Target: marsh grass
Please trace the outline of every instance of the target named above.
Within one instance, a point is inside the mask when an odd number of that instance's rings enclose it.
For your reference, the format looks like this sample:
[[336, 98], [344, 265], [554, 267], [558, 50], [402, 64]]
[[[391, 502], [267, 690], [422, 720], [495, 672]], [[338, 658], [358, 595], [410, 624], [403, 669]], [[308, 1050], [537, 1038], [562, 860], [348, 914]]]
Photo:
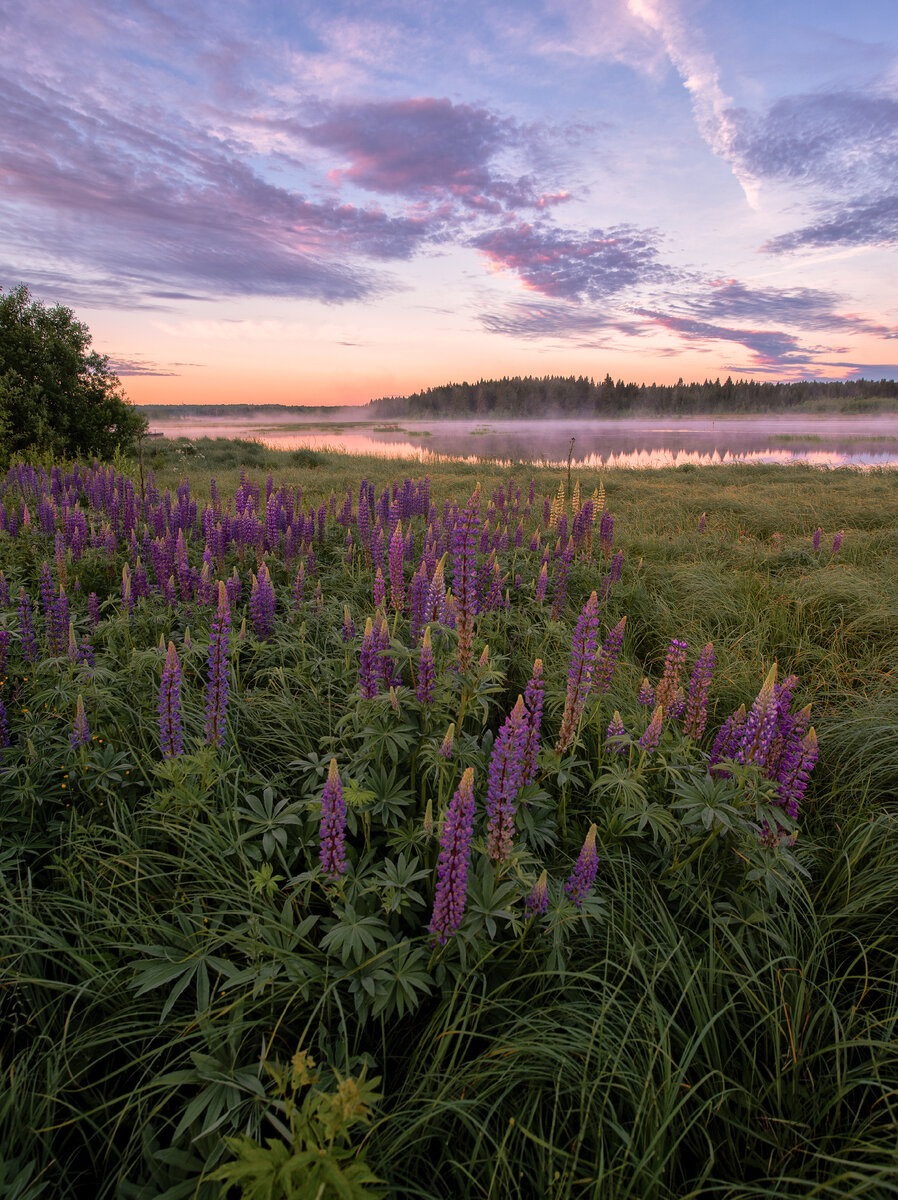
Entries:
[[[731, 467], [602, 475], [625, 567], [602, 612], [603, 631], [627, 615], [625, 646], [611, 691], [584, 720], [571, 759], [560, 761], [547, 746], [530, 819], [557, 878], [564, 878], [590, 821], [598, 824], [600, 867], [595, 907], [585, 916], [560, 906], [563, 939], [521, 921], [512, 934], [470, 937], [456, 956], [432, 956], [422, 930], [432, 901], [434, 844], [421, 830], [429, 745], [445, 732], [400, 688], [398, 716], [385, 696], [359, 702], [357, 651], [339, 638], [344, 603], [357, 618], [371, 610], [371, 572], [343, 564], [342, 529], [320, 550], [323, 608], [293, 614], [283, 598], [273, 641], [234, 643], [226, 748], [203, 746], [204, 616], [141, 602], [126, 622], [118, 593], [120, 566], [84, 556], [82, 588], [104, 596], [94, 674], [48, 656], [3, 683], [19, 688], [4, 765], [0, 835], [0, 1195], [131, 1200], [219, 1196], [208, 1174], [229, 1159], [227, 1137], [282, 1138], [283, 1116], [267, 1065], [308, 1049], [328, 1086], [364, 1070], [382, 1077], [383, 1098], [355, 1146], [391, 1197], [615, 1199], [898, 1196], [898, 931], [898, 710], [894, 674], [898, 656], [898, 473]], [[739, 842], [717, 852], [685, 839], [672, 801], [677, 777], [689, 779], [689, 758], [671, 755], [667, 789], [647, 797], [595, 787], [609, 767], [603, 730], [614, 707], [632, 717], [641, 677], [657, 679], [672, 637], [716, 647], [710, 729], [753, 698], [770, 665], [798, 674], [797, 701], [810, 704], [822, 751], [805, 799], [795, 856], [742, 863]], [[540, 656], [546, 665], [546, 727], [559, 724], [575, 616], [605, 570], [603, 563], [574, 563], [564, 617], [553, 623], [531, 597], [534, 571], [525, 544], [506, 564], [527, 578], [510, 611], [484, 614], [477, 635], [490, 646], [490, 671], [458, 739], [458, 760], [483, 770], [494, 736]], [[175, 490], [186, 475], [193, 496], [232, 495], [244, 468], [263, 487], [268, 469], [316, 506], [369, 478], [378, 490], [409, 472], [407, 463], [205, 440], [152, 446], [156, 487]], [[320, 939], [335, 910], [368, 880], [372, 920], [403, 888], [369, 882], [380, 860], [363, 856], [369, 836], [380, 853], [421, 857], [428, 867], [404, 901], [411, 931], [345, 962]], [[341, 757], [356, 861], [344, 895], [323, 891], [316, 872], [321, 791], [331, 753]], [[508, 482], [554, 497], [558, 473], [462, 463], [430, 468], [435, 504]], [[160, 636], [176, 641], [184, 670], [184, 756], [160, 760], [156, 711]], [[31, 589], [52, 546], [34, 535], [0, 539], [0, 568]], [[74, 756], [67, 741], [76, 698], [83, 691], [97, 742]], [[388, 986], [404, 1001], [373, 1016], [364, 991]], [[543, 825], [564, 795], [570, 832]], [[578, 473], [584, 500], [601, 477]], [[829, 553], [835, 531], [845, 530], [840, 553]]]

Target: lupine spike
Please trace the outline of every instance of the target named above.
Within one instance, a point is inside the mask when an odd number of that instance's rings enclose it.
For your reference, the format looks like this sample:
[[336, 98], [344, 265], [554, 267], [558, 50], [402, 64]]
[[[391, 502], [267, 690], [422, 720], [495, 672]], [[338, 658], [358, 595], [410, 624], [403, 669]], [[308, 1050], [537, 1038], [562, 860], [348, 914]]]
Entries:
[[598, 624], [598, 603], [597, 592], [593, 591], [581, 612], [572, 640], [572, 654], [569, 670], [565, 705], [556, 752], [563, 753], [572, 742], [590, 690], [596, 653]]
[[597, 828], [594, 822], [590, 827], [576, 863], [574, 870], [565, 885], [565, 891], [569, 898], [578, 908], [582, 907], [583, 899], [592, 887], [597, 873], [598, 863], [598, 856], [595, 845]]
[[440, 838], [440, 852], [437, 867], [437, 881], [433, 911], [429, 930], [439, 944], [445, 944], [460, 926], [465, 907], [467, 875], [475, 812], [475, 803], [473, 783], [474, 769], [469, 767], [464, 772], [460, 783], [449, 805]]
[[490, 761], [487, 794], [487, 852], [493, 860], [501, 863], [509, 859], [514, 833], [515, 799], [522, 783], [528, 724], [523, 698], [519, 696], [514, 708], [497, 735]]
[[324, 875], [336, 882], [346, 869], [345, 839], [346, 807], [336, 759], [331, 757], [329, 767], [328, 778], [322, 793], [322, 812], [320, 826], [320, 863]]
[[651, 720], [645, 731], [639, 740], [640, 749], [649, 754], [653, 753], [659, 743], [662, 729], [664, 714], [663, 706], [657, 705], [653, 712]]
[[158, 705], [161, 750], [164, 760], [179, 756], [183, 751], [180, 704], [181, 668], [174, 643], [169, 640], [166, 660], [163, 670]]
[[544, 914], [548, 907], [548, 879], [547, 870], [544, 869], [525, 900], [525, 907], [532, 917]]
[[70, 741], [73, 749], [77, 749], [82, 746], [88, 745], [92, 741], [86, 715], [83, 696], [79, 693], [76, 704], [76, 711]]

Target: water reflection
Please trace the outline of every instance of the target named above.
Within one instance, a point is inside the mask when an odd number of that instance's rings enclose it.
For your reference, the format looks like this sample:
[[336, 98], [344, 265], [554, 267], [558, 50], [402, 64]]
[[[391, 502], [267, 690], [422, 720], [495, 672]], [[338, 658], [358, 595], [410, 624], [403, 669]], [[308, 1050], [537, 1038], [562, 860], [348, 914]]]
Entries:
[[400, 457], [424, 463], [445, 461], [514, 463], [521, 460], [554, 467], [565, 466], [573, 437], [572, 464], [595, 468], [649, 468], [736, 463], [803, 463], [815, 466], [898, 467], [898, 419], [897, 415], [876, 418], [808, 417], [732, 419], [637, 420], [478, 423], [474, 421], [333, 424], [292, 422], [284, 425], [215, 422], [191, 420], [154, 423], [152, 429], [171, 437], [249, 437], [275, 449], [309, 449], [384, 457]]

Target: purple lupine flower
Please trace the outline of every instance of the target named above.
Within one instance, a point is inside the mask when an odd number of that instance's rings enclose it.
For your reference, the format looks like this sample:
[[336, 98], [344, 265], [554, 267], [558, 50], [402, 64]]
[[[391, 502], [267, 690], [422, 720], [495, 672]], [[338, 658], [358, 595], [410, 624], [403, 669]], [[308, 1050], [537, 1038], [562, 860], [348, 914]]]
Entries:
[[616, 665], [622, 649], [627, 617], [625, 615], [613, 628], [606, 638], [597, 656], [592, 674], [592, 689], [604, 693], [610, 689]]
[[4, 748], [10, 746], [10, 740], [8, 722], [5, 706], [1, 698], [0, 700], [0, 748]]
[[449, 726], [444, 737], [439, 750], [439, 754], [445, 759], [450, 759], [453, 753], [454, 745], [455, 724], [453, 721]]
[[637, 697], [637, 701], [640, 705], [648, 707], [654, 705], [655, 691], [648, 678], [644, 677], [640, 686]]
[[768, 752], [776, 732], [779, 709], [776, 696], [777, 664], [773, 664], [745, 720], [740, 740], [733, 757], [734, 761], [742, 763], [754, 762], [763, 768], [767, 763]]
[[813, 542], [813, 548], [815, 552], [819, 550], [822, 532], [822, 529], [818, 526], [813, 535], [812, 544]]
[[781, 779], [779, 785], [779, 799], [786, 811], [792, 819], [797, 819], [800, 801], [805, 791], [810, 773], [817, 761], [819, 753], [817, 738], [814, 728], [812, 726], [802, 739], [798, 759], [788, 776]]
[[328, 775], [322, 794], [322, 809], [320, 825], [320, 851], [319, 860], [324, 875], [336, 882], [345, 871], [346, 865], [345, 844], [346, 806], [336, 760], [331, 758]]
[[524, 694], [524, 702], [528, 715], [528, 727], [524, 755], [522, 782], [527, 784], [535, 779], [537, 771], [544, 697], [543, 662], [538, 657], [534, 662], [532, 675], [526, 686]]
[[528, 723], [523, 699], [520, 695], [514, 709], [501, 728], [495, 740], [489, 766], [486, 809], [488, 818], [487, 839], [487, 852], [492, 860], [502, 863], [509, 858], [514, 833], [515, 799], [522, 783]]
[[700, 517], [699, 521], [698, 530], [701, 535], [705, 532], [706, 524], [706, 514], [707, 513], [703, 512]]
[[830, 552], [834, 555], [840, 551], [842, 541], [844, 534], [844, 530], [840, 530], [835, 534], [832, 546], [832, 551]]
[[158, 702], [158, 710], [160, 733], [160, 741], [163, 758], [168, 759], [178, 756], [183, 752], [180, 703], [181, 668], [174, 643], [169, 640], [167, 656], [163, 670]]
[[405, 601], [404, 558], [404, 543], [401, 519], [399, 520], [390, 540], [389, 547], [389, 567], [391, 607], [398, 612], [402, 611]]
[[378, 694], [380, 678], [380, 672], [372, 620], [369, 616], [366, 622], [360, 653], [359, 679], [362, 698], [373, 698]]
[[659, 743], [663, 723], [664, 711], [662, 705], [657, 705], [653, 712], [651, 720], [645, 731], [639, 740], [640, 749], [650, 755], [657, 747]]
[[536, 602], [542, 604], [545, 600], [548, 580], [547, 567], [547, 563], [543, 561], [539, 577], [536, 584], [535, 593], [535, 598]]
[[544, 914], [548, 907], [547, 871], [544, 869], [525, 900], [525, 908], [532, 917]]
[[618, 549], [612, 560], [609, 575], [610, 582], [613, 583], [619, 582], [622, 574], [623, 556], [623, 551]]
[[572, 742], [591, 686], [593, 668], [596, 656], [599, 606], [597, 594], [594, 590], [581, 611], [572, 640], [572, 654], [569, 669], [565, 704], [559, 737], [555, 748], [557, 753], [563, 753]]
[[250, 601], [250, 613], [256, 635], [260, 641], [266, 641], [271, 638], [273, 630], [273, 619], [276, 608], [276, 597], [267, 566], [263, 560], [257, 576], [253, 574]]
[[429, 931], [440, 945], [444, 945], [460, 926], [466, 901], [466, 884], [475, 812], [475, 802], [473, 784], [474, 768], [467, 768], [449, 805], [441, 833], [434, 906]]
[[35, 635], [31, 605], [30, 599], [24, 588], [21, 588], [18, 611], [22, 651], [25, 661], [32, 664], [37, 662], [40, 656]]
[[435, 692], [435, 669], [429, 624], [425, 629], [419, 660], [418, 674], [416, 684], [416, 697], [425, 706], [433, 703]]
[[90, 592], [88, 598], [87, 607], [91, 630], [94, 631], [99, 623], [100, 618], [99, 607], [99, 601], [95, 592]]
[[477, 610], [477, 596], [476, 577], [477, 549], [480, 525], [480, 487], [479, 482], [454, 527], [452, 537], [453, 563], [454, 570], [453, 587], [456, 605], [456, 629], [458, 636], [458, 666], [462, 672], [469, 666], [473, 647], [474, 616]]
[[292, 606], [294, 611], [300, 611], [304, 601], [306, 569], [304, 562], [300, 562], [297, 573], [294, 580], [292, 590]]
[[231, 621], [231, 613], [226, 586], [220, 580], [218, 590], [218, 606], [211, 627], [207, 666], [205, 742], [218, 747], [223, 745], [225, 735], [226, 711], [229, 693], [229, 645]]
[[680, 674], [685, 663], [688, 646], [686, 642], [674, 638], [670, 643], [666, 657], [663, 675], [655, 691], [655, 704], [663, 706], [666, 713], [673, 705], [675, 696], [680, 683]]
[[583, 899], [591, 889], [596, 877], [598, 866], [598, 855], [595, 847], [597, 827], [593, 822], [587, 834], [573, 871], [565, 885], [565, 892], [574, 905], [578, 908], [582, 907]]
[[746, 708], [742, 704], [724, 723], [716, 735], [709, 761], [709, 768], [712, 775], [721, 774], [713, 769], [716, 763], [724, 759], [733, 759], [742, 736], [746, 719]]
[[92, 741], [84, 705], [83, 697], [80, 693], [77, 698], [76, 710], [70, 741], [73, 750], [88, 744]]
[[356, 630], [348, 606], [344, 604], [344, 616], [341, 634], [342, 640], [347, 643], [355, 637]]
[[381, 608], [385, 607], [386, 595], [385, 583], [382, 570], [379, 566], [376, 571], [373, 588], [373, 600], [375, 608]]
[[388, 689], [401, 683], [401, 678], [397, 675], [393, 660], [390, 654], [391, 640], [389, 626], [385, 616], [381, 613], [375, 615], [375, 643], [380, 677], [384, 687]]
[[605, 741], [606, 747], [615, 753], [621, 753], [627, 748], [621, 739], [625, 737], [626, 731], [619, 711], [615, 710], [613, 717], [606, 730]]
[[95, 657], [93, 648], [87, 635], [84, 635], [78, 647], [77, 656], [77, 662], [81, 665], [93, 669], [95, 665]]
[[574, 553], [573, 542], [569, 539], [564, 549], [558, 557], [553, 578], [553, 598], [550, 616], [552, 620], [559, 620], [566, 602], [570, 567]]
[[697, 740], [701, 737], [706, 725], [708, 698], [714, 667], [714, 652], [712, 642], [707, 642], [700, 653], [693, 670], [690, 683], [683, 726], [683, 732], [689, 737]]

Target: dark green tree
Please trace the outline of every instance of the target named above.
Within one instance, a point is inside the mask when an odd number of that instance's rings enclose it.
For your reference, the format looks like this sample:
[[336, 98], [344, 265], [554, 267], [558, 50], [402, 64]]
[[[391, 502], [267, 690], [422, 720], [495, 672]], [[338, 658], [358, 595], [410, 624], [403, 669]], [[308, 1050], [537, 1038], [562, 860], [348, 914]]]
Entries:
[[90, 349], [91, 336], [86, 324], [77, 320], [72, 310], [59, 304], [51, 308], [32, 298], [26, 284], [7, 291], [0, 290], [0, 456], [8, 461], [11, 456], [28, 451], [70, 458], [92, 456], [109, 459], [117, 450], [126, 448], [146, 427], [146, 421], [125, 398], [120, 381], [104, 355]]

